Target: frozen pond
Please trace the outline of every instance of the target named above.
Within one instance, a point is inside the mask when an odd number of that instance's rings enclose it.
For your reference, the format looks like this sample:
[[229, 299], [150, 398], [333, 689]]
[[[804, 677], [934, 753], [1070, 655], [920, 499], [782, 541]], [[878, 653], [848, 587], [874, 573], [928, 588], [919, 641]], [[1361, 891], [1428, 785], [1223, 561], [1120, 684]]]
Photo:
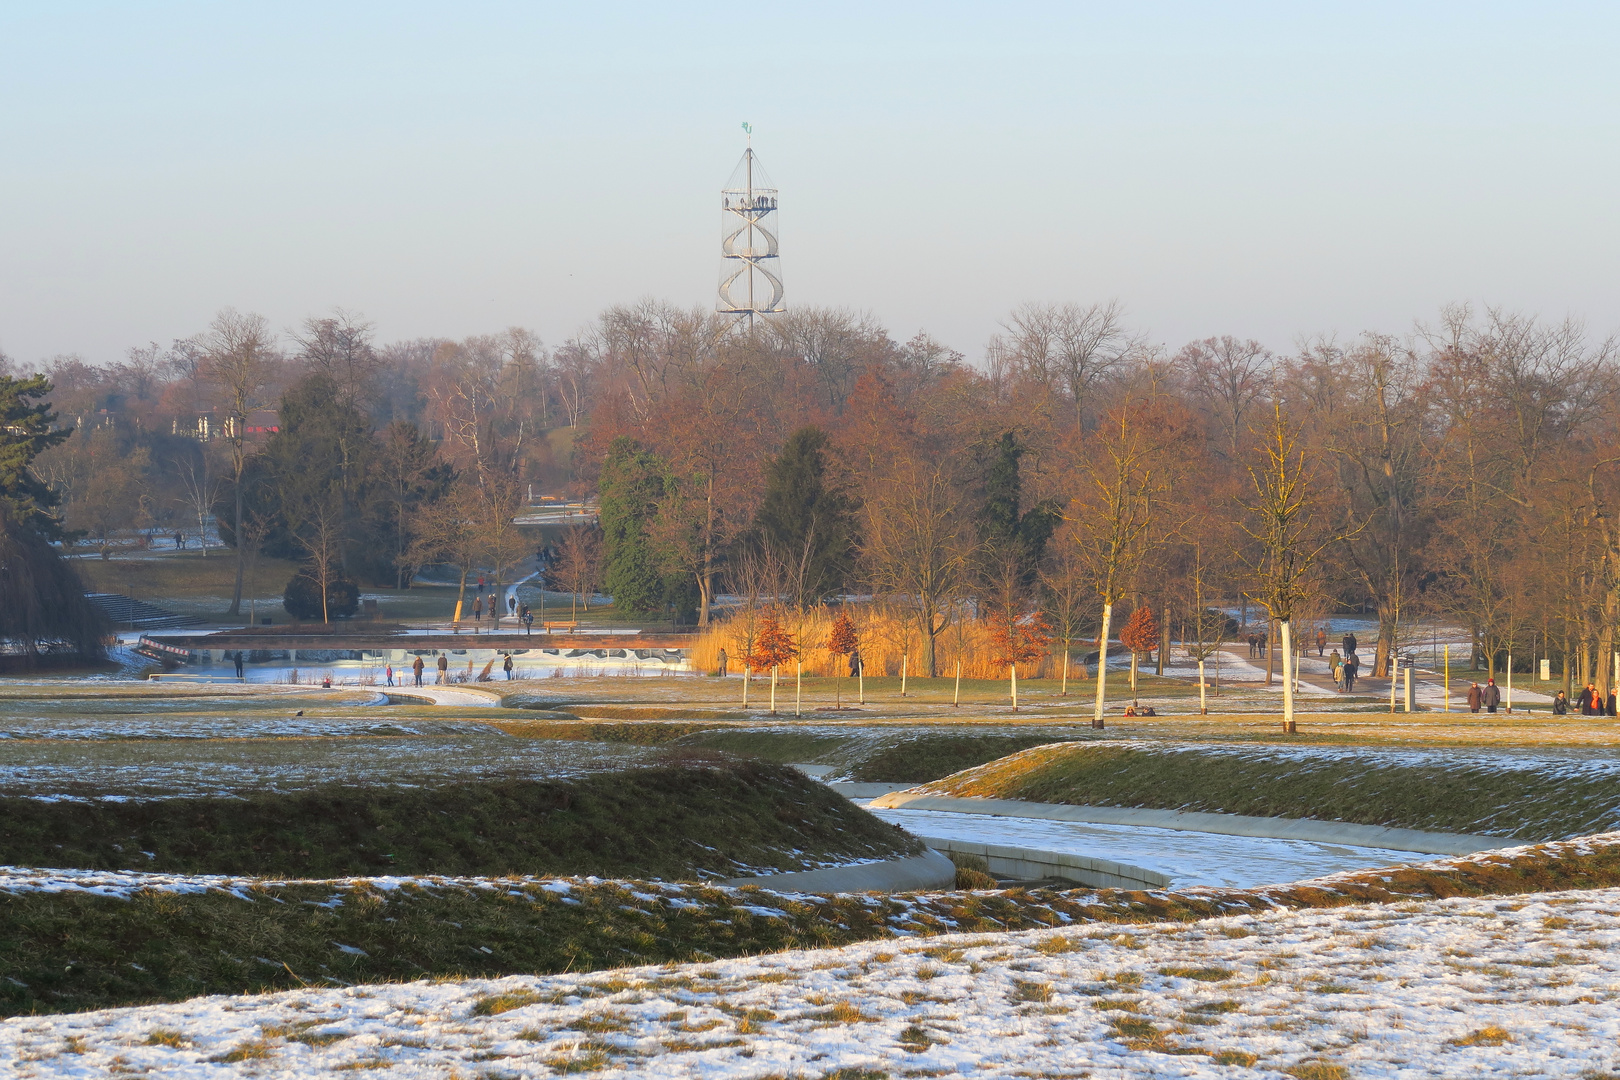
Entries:
[[1426, 862], [1436, 858], [1429, 854], [1284, 839], [1246, 837], [1146, 827], [1097, 824], [938, 811], [874, 809], [862, 802], [870, 812], [915, 834], [1089, 856], [1146, 868], [1168, 875], [1174, 888], [1198, 886], [1252, 887], [1290, 882], [1342, 871]]

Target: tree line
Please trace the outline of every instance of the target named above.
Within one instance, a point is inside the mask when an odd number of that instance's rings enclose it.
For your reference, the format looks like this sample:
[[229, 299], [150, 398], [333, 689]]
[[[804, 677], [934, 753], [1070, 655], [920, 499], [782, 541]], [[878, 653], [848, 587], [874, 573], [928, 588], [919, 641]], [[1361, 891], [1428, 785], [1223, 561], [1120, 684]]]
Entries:
[[[803, 607], [848, 594], [880, 598], [908, 612], [932, 674], [939, 637], [964, 618], [1044, 619], [1056, 643], [1093, 642], [1140, 607], [1157, 611], [1160, 631], [1198, 644], [1234, 606], [1244, 624], [1276, 616], [1294, 626], [1345, 609], [1377, 616], [1373, 669], [1381, 675], [1421, 619], [1465, 627], [1481, 666], [1548, 656], [1574, 680], [1611, 684], [1620, 610], [1620, 534], [1612, 509], [1620, 466], [1620, 372], [1612, 341], [1595, 340], [1580, 327], [1494, 309], [1449, 308], [1407, 334], [1309, 340], [1282, 354], [1235, 335], [1165, 347], [1132, 330], [1118, 305], [1028, 304], [1009, 314], [976, 363], [922, 333], [901, 341], [868, 315], [806, 308], [741, 326], [712, 313], [648, 301], [610, 308], [568, 341], [549, 347], [528, 331], [378, 344], [365, 320], [338, 312], [278, 334], [261, 318], [228, 311], [192, 338], [132, 349], [124, 363], [100, 368], [67, 356], [39, 365], [70, 438], [40, 451], [31, 471], [60, 500], [63, 524], [94, 539], [216, 515], [239, 560], [274, 550], [364, 581], [399, 584], [427, 560], [490, 569], [524, 548], [505, 514], [531, 490], [601, 497], [601, 530], [565, 537], [553, 580], [607, 592], [628, 610], [712, 621], [721, 595]], [[235, 426], [207, 442], [177, 434], [186, 418], [211, 412], [217, 426], [267, 406], [280, 408], [282, 431], [259, 443]]]

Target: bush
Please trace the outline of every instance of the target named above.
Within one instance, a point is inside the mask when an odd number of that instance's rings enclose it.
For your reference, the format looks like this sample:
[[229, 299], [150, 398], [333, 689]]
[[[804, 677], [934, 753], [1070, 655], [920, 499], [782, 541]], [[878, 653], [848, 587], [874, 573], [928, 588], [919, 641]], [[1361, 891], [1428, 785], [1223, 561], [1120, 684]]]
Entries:
[[[296, 618], [319, 619], [323, 614], [319, 581], [306, 571], [301, 571], [288, 582], [283, 595], [283, 605], [288, 614]], [[326, 610], [325, 614], [332, 618], [345, 618], [355, 614], [359, 606], [359, 590], [355, 582], [345, 578], [335, 578], [328, 584]]]

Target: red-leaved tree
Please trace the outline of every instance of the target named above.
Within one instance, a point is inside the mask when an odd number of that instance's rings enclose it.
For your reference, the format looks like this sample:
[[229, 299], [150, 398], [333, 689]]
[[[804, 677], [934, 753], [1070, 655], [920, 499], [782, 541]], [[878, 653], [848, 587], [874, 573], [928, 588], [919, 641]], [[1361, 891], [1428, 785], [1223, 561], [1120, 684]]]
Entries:
[[992, 663], [1008, 666], [1013, 710], [1017, 710], [1017, 665], [1035, 663], [1044, 657], [1050, 649], [1051, 631], [1043, 613], [1037, 611], [1022, 615], [1008, 615], [1004, 610], [991, 613], [987, 621], [992, 650]]
[[1136, 702], [1138, 661], [1141, 654], [1151, 654], [1160, 644], [1160, 631], [1150, 606], [1144, 604], [1134, 611], [1120, 634], [1121, 643], [1132, 652], [1131, 685], [1134, 706]]
[[753, 647], [744, 657], [746, 663], [752, 668], [762, 669], [769, 668], [772, 674], [771, 693], [771, 714], [775, 715], [775, 693], [779, 666], [798, 655], [797, 642], [782, 623], [778, 612], [770, 610], [762, 616], [754, 638]]
[[[859, 635], [855, 624], [848, 612], [840, 610], [836, 617], [830, 631], [827, 648], [833, 657], [859, 656]], [[841, 708], [841, 685], [835, 677], [835, 707]], [[861, 661], [857, 658], [856, 663], [858, 669]]]

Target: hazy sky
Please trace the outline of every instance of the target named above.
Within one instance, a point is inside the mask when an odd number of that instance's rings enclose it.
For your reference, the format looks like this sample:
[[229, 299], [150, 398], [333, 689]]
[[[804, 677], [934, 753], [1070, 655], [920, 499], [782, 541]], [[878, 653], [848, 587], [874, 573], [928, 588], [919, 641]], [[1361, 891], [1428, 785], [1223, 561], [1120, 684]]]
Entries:
[[1619, 329], [1620, 5], [1532, 3], [870, 3], [650, 5], [583, 3], [86, 3], [8, 0], [0, 4], [0, 348], [26, 363], [63, 351], [109, 362], [133, 344], [194, 334], [223, 304], [260, 312], [282, 329], [339, 305], [366, 314], [384, 340], [529, 326], [556, 343], [610, 304], [649, 295], [712, 308], [718, 275], [719, 191], [743, 149], [742, 120], [780, 191], [786, 303], [869, 309], [901, 340], [923, 327], [975, 359], [1008, 310], [1024, 300], [1121, 300], [1134, 326], [1167, 344], [1228, 332], [1287, 349], [1300, 334], [1403, 331], [1447, 301], [1469, 300], [1557, 317], [1576, 313], [1599, 335]]

